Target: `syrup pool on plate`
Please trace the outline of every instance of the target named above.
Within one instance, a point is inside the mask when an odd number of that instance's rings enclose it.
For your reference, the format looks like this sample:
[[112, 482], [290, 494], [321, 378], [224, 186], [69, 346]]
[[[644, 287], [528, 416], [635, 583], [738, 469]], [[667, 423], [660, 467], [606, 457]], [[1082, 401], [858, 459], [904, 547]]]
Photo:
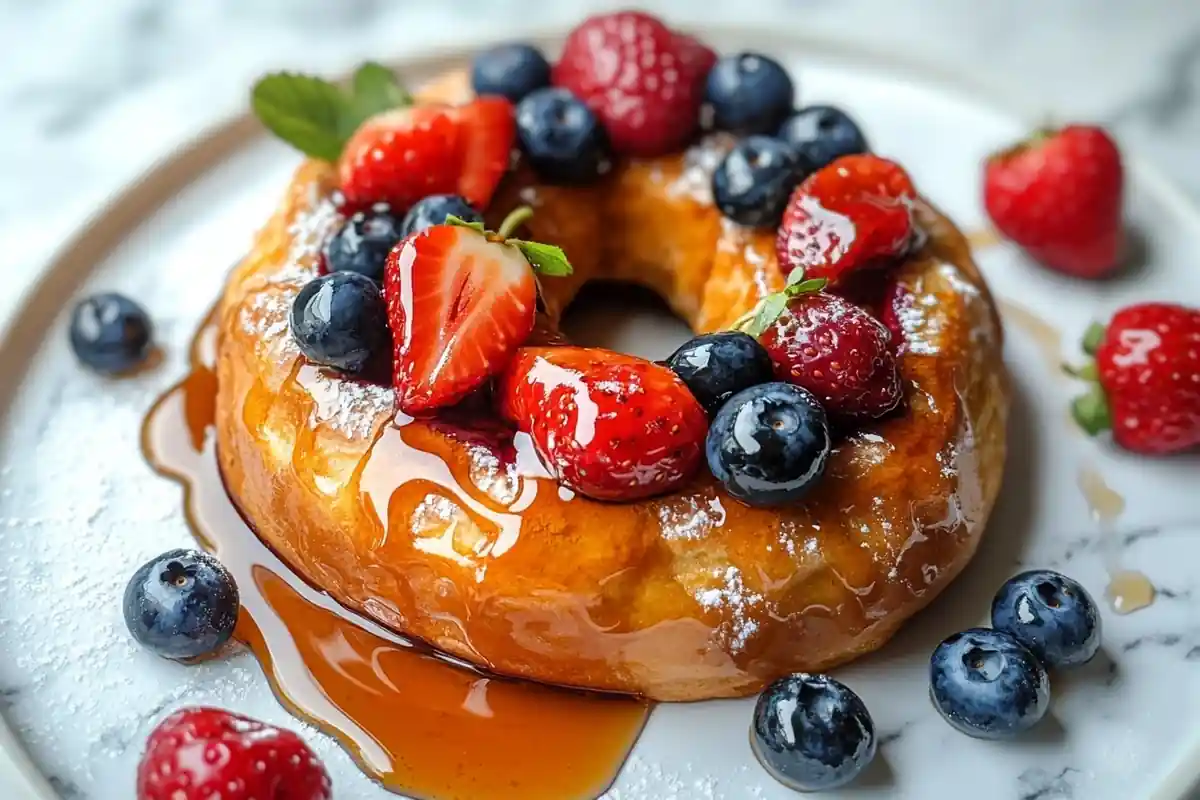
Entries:
[[235, 635], [255, 653], [278, 697], [293, 713], [339, 739], [365, 771], [391, 790], [426, 798], [593, 798], [602, 794], [615, 777], [642, 728], [650, 706], [643, 701], [578, 692], [495, 677], [454, 662], [354, 614], [299, 579], [248, 527], [223, 489], [214, 450], [216, 377], [212, 369], [216, 329], [207, 321], [193, 343], [190, 375], [156, 402], [144, 425], [143, 444], [147, 459], [158, 472], [184, 485], [187, 519], [195, 535], [231, 569], [242, 593], [242, 613]]
[[1113, 611], [1119, 614], [1128, 614], [1151, 605], [1155, 598], [1155, 589], [1148, 577], [1139, 571], [1121, 567], [1116, 547], [1114, 525], [1125, 509], [1125, 499], [1108, 485], [1100, 473], [1089, 467], [1079, 469], [1078, 483], [1088, 505], [1094, 522], [1099, 526], [1109, 578], [1105, 594]]

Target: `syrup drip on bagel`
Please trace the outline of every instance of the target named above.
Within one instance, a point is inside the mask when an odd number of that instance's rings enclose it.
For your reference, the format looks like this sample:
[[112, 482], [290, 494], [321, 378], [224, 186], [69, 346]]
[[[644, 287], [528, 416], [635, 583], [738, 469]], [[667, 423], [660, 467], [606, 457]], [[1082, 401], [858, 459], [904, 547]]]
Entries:
[[[210, 316], [193, 341], [190, 374], [156, 403], [143, 424], [144, 454], [157, 472], [184, 485], [187, 519], [196, 537], [231, 569], [242, 593], [242, 613], [235, 635], [255, 653], [280, 701], [292, 712], [338, 739], [365, 771], [393, 791], [428, 798], [595, 798], [611, 783], [640, 732], [650, 707], [644, 701], [577, 692], [494, 677], [451, 660], [353, 613], [297, 577], [249, 528], [224, 490], [214, 451], [216, 377], [212, 369], [217, 331]], [[305, 381], [302, 367], [291, 380]]]

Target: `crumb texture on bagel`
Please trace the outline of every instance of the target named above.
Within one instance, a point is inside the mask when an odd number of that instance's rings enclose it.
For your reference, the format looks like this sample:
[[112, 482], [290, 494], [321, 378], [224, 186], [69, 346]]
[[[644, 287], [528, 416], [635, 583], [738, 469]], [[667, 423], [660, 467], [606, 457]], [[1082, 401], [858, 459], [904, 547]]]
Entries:
[[[877, 648], [954, 578], [974, 553], [1002, 479], [1009, 390], [1001, 358], [1001, 330], [993, 303], [958, 229], [922, 200], [916, 209], [928, 242], [896, 270], [915, 300], [901, 319], [908, 341], [900, 361], [906, 392], [902, 411], [839, 440], [822, 483], [795, 508], [754, 509], [736, 502], [706, 473], [681, 492], [633, 504], [602, 503], [579, 497], [548, 479], [527, 440], [486, 419], [412, 420], [395, 413], [391, 388], [340, 378], [304, 363], [287, 332], [291, 298], [317, 273], [319, 247], [341, 222], [331, 200], [337, 177], [330, 166], [310, 161], [299, 169], [280, 206], [226, 286], [219, 318], [218, 456], [230, 494], [254, 527], [294, 568], [347, 606], [487, 669], [530, 679], [679, 700], [745, 695], [788, 671], [825, 669]], [[536, 209], [528, 238], [564, 246], [576, 270], [570, 278], [543, 280], [548, 323], [552, 326], [585, 282], [598, 279], [629, 281], [651, 287], [697, 332], [722, 329], [784, 281], [774, 253], [774, 232], [745, 229], [724, 220], [708, 197], [708, 177], [728, 142], [713, 136], [674, 156], [621, 162], [599, 187], [567, 188], [540, 185], [526, 172], [508, 178], [492, 206], [496, 217], [524, 202]], [[436, 83], [435, 97], [459, 100], [466, 92], [457, 73]]]

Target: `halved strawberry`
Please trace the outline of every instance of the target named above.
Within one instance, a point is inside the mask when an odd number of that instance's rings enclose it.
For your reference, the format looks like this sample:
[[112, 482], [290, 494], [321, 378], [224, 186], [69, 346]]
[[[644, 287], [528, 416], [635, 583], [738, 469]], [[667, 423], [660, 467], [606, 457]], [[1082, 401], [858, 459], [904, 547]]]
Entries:
[[531, 213], [527, 207], [513, 211], [497, 233], [486, 233], [482, 225], [457, 222], [431, 227], [402, 241], [388, 257], [384, 279], [389, 322], [394, 338], [393, 380], [399, 408], [407, 414], [423, 413], [458, 402], [505, 366], [533, 329], [536, 309], [536, 283], [531, 266], [548, 275], [569, 274], [570, 268], [561, 249], [507, 238]]
[[359, 208], [380, 202], [387, 202], [395, 209], [404, 210], [430, 194], [460, 194], [477, 209], [485, 209], [507, 168], [516, 132], [512, 106], [502, 97], [486, 97], [462, 106], [426, 105], [391, 110], [369, 118], [349, 139], [338, 162], [342, 192], [349, 206]]

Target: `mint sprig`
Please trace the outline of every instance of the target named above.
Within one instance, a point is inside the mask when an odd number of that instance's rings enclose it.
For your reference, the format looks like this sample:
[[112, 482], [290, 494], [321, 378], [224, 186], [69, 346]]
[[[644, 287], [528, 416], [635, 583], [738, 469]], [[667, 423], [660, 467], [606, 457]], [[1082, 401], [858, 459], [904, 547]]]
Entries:
[[824, 278], [806, 279], [803, 268], [796, 268], [789, 274], [783, 289], [765, 296], [750, 310], [737, 319], [730, 329], [741, 331], [756, 338], [762, 335], [784, 312], [792, 298], [821, 291], [829, 282]]
[[274, 134], [307, 155], [328, 161], [336, 161], [349, 138], [366, 119], [381, 112], [410, 105], [412, 100], [391, 70], [375, 62], [366, 62], [355, 72], [350, 91], [319, 77], [284, 72], [269, 74], [258, 81], [252, 90], [251, 103], [255, 116]]
[[508, 214], [497, 231], [489, 232], [481, 222], [469, 222], [454, 215], [447, 215], [445, 224], [468, 228], [484, 235], [489, 241], [517, 248], [522, 254], [536, 273], [547, 276], [560, 277], [572, 275], [573, 269], [564, 251], [557, 246], [512, 238], [513, 234], [533, 216], [533, 209], [528, 206], [520, 206]]

